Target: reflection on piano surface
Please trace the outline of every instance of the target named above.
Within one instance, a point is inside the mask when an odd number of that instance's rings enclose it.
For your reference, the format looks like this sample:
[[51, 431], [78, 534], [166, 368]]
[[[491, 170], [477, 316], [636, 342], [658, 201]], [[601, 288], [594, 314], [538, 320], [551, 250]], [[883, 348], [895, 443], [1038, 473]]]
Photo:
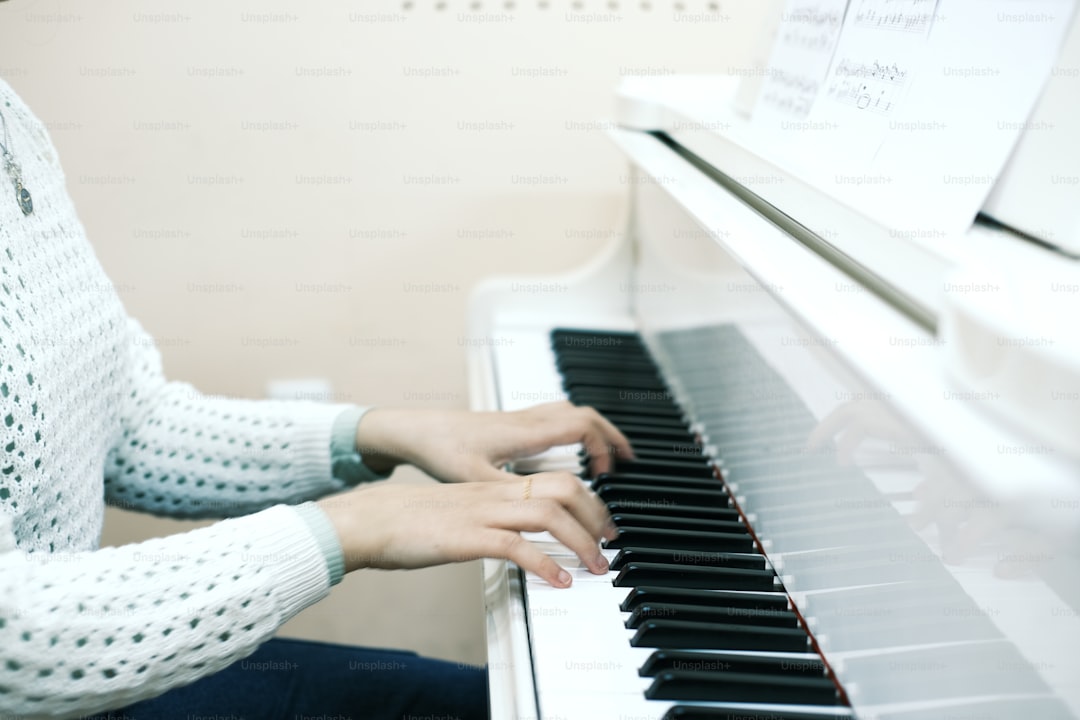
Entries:
[[[991, 720], [1080, 717], [1080, 665], [1074, 655], [1080, 644], [1080, 473], [1074, 453], [984, 410], [973, 394], [955, 389], [940, 368], [942, 341], [872, 284], [797, 241], [768, 207], [748, 201], [669, 136], [622, 130], [611, 133], [634, 169], [629, 229], [590, 267], [557, 280], [561, 292], [534, 303], [511, 289], [517, 279], [493, 280], [475, 295], [469, 334], [490, 340], [470, 348], [472, 405], [510, 410], [561, 397], [596, 408], [630, 437], [637, 458], [589, 480], [577, 448], [559, 448], [515, 464], [518, 473], [560, 469], [577, 472], [607, 504], [621, 533], [602, 550], [612, 564], [607, 576], [594, 576], [548, 534], [530, 537], [573, 574], [574, 587], [561, 591], [505, 562], [485, 561], [492, 716], [498, 718], [653, 720], [673, 718], [859, 718], [863, 720]], [[846, 209], [832, 215], [842, 233]]]

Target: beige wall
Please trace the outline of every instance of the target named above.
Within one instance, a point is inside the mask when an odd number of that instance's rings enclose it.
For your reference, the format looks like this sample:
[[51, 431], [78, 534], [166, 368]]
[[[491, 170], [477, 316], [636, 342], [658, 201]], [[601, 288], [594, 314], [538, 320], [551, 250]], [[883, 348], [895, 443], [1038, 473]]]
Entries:
[[[168, 373], [207, 392], [259, 397], [270, 379], [318, 376], [332, 380], [336, 400], [385, 405], [465, 407], [466, 393], [461, 344], [468, 291], [478, 279], [497, 273], [547, 273], [583, 262], [622, 221], [626, 191], [623, 162], [601, 132], [620, 75], [732, 71], [748, 53], [766, 3], [701, 1], [394, 2], [381, 0], [290, 2], [199, 0], [12, 0], [0, 4], [0, 72], [52, 129], [82, 221], [128, 307], [159, 340]], [[403, 647], [468, 662], [484, 661], [477, 566], [406, 573], [361, 572], [286, 627], [285, 633], [340, 641]], [[189, 526], [111, 512], [105, 542], [118, 543]], [[425, 481], [405, 470], [396, 481]]]

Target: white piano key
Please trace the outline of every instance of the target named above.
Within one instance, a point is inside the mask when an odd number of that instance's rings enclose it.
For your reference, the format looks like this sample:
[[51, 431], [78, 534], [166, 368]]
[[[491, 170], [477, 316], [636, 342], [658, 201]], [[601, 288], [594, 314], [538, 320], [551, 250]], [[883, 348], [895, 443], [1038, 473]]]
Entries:
[[513, 471], [524, 474], [557, 471], [567, 471], [576, 474], [580, 473], [584, 467], [578, 454], [581, 448], [580, 444], [557, 446], [541, 453], [514, 461], [513, 466]]
[[566, 399], [561, 380], [556, 368], [550, 337], [550, 329], [533, 327], [529, 328], [500, 328], [499, 337], [504, 341], [493, 348], [499, 393], [500, 410], [508, 411], [520, 410], [539, 404]]
[[[598, 718], [643, 719], [657, 720], [675, 704], [703, 705], [736, 709], [796, 710], [808, 712], [823, 712], [821, 707], [733, 703], [681, 703], [649, 700], [644, 696], [653, 679], [639, 677], [638, 670], [655, 650], [632, 647], [629, 642], [635, 631], [626, 628], [624, 624], [629, 614], [618, 609], [630, 589], [611, 586], [615, 573], [597, 576], [582, 568], [572, 568], [573, 586], [567, 589], [554, 588], [533, 574], [527, 574], [528, 615], [541, 718], [570, 720]], [[796, 659], [817, 656], [792, 653], [739, 653]], [[842, 715], [845, 711], [829, 708], [831, 712]]]

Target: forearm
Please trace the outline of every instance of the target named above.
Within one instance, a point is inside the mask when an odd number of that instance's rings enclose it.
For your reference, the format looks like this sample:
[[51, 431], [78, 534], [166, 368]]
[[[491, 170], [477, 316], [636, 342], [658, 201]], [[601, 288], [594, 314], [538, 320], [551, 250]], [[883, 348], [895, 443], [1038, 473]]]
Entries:
[[[356, 469], [357, 464], [332, 460], [332, 444], [336, 419], [354, 406], [297, 401], [249, 400], [203, 395], [188, 384], [166, 381], [153, 340], [134, 319], [128, 318], [127, 357], [122, 364], [128, 389], [117, 408], [123, 431], [111, 449], [105, 469], [107, 503], [159, 515], [196, 518], [225, 517], [251, 513], [278, 503], [295, 504], [349, 488], [356, 483], [375, 476], [358, 472], [347, 478], [336, 470]], [[346, 437], [347, 450], [355, 452], [352, 438]]]
[[355, 434], [356, 449], [363, 459], [364, 464], [374, 472], [385, 475], [390, 473], [399, 465], [412, 462], [409, 448], [410, 442], [415, 442], [415, 426], [410, 433], [409, 418], [415, 419], [418, 413], [424, 411], [413, 411], [379, 407], [368, 410], [359, 421]]

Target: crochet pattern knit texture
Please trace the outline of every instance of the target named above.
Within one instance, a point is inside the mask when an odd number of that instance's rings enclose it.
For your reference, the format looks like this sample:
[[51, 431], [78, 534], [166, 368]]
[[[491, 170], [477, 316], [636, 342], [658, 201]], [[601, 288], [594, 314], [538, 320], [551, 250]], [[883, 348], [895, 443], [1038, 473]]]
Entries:
[[[44, 128], [4, 81], [0, 81], [0, 101], [13, 149], [34, 202], [33, 215], [23, 216], [7, 176], [0, 171], [0, 715], [73, 717], [149, 697], [222, 668], [256, 649], [287, 619], [327, 594], [330, 583], [325, 558], [309, 526], [297, 511], [285, 506], [345, 488], [330, 472], [331, 427], [342, 405], [205, 398], [187, 384], [165, 382], [154, 341], [128, 316], [87, 241], [67, 193], [56, 153]], [[98, 549], [105, 502], [173, 517], [239, 517], [187, 533], [119, 548]]]

